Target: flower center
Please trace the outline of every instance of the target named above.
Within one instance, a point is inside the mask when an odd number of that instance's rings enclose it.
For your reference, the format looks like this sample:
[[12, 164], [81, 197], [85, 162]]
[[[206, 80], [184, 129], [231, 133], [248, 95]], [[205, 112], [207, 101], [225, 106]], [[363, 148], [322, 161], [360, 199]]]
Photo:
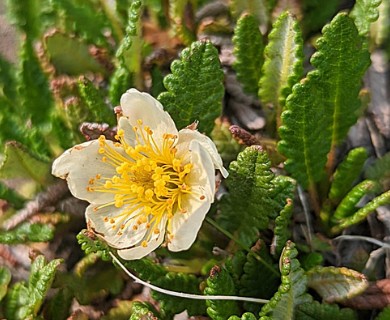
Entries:
[[89, 180], [88, 191], [93, 192], [106, 192], [114, 194], [114, 201], [94, 208], [96, 210], [111, 205], [125, 209], [115, 217], [104, 217], [105, 221], [112, 223], [114, 229], [118, 228], [118, 234], [121, 235], [121, 230], [131, 223], [133, 229], [137, 230], [138, 226], [145, 223], [147, 228], [153, 227], [154, 233], [159, 233], [158, 225], [165, 214], [170, 220], [176, 212], [186, 213], [186, 209], [183, 205], [183, 196], [191, 193], [191, 187], [185, 182], [192, 168], [192, 163], [183, 164], [183, 159], [176, 155], [175, 143], [178, 137], [171, 134], [163, 134], [162, 144], [157, 144], [153, 137], [153, 131], [147, 126], [143, 126], [142, 120], [137, 120], [138, 126], [133, 127], [136, 142], [134, 147], [125, 142], [123, 129], [119, 129], [115, 138], [119, 141], [113, 146], [107, 143], [104, 136], [99, 137], [99, 152], [102, 156], [102, 161], [114, 167], [117, 174], [111, 177], [103, 177], [101, 173]]

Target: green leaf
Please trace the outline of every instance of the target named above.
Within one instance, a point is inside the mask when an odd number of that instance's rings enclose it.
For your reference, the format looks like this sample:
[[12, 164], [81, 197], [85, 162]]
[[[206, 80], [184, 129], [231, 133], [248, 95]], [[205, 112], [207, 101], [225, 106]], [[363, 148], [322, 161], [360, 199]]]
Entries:
[[1, 266], [0, 269], [0, 301], [4, 298], [7, 292], [8, 286], [11, 280], [11, 273], [7, 267]]
[[384, 157], [379, 158], [370, 166], [366, 169], [365, 176], [369, 179], [374, 180], [380, 182], [386, 187], [386, 186], [390, 186], [390, 151], [383, 156]]
[[251, 15], [243, 15], [238, 21], [234, 31], [233, 43], [234, 45], [234, 53], [236, 60], [233, 65], [233, 67], [237, 74], [237, 78], [241, 83], [245, 91], [253, 96], [257, 96], [258, 90], [258, 82], [260, 78], [262, 66], [264, 62], [263, 54], [264, 46], [262, 35], [260, 32], [258, 21]]
[[336, 209], [330, 221], [336, 226], [341, 220], [351, 216], [356, 210], [356, 206], [363, 196], [374, 193], [378, 190], [378, 185], [375, 181], [369, 180], [364, 180], [353, 188], [345, 197], [340, 203]]
[[260, 89], [258, 93], [261, 101], [265, 104], [269, 104], [276, 109], [276, 115], [278, 124], [284, 106], [286, 97], [291, 93], [292, 86], [302, 77], [303, 71], [303, 42], [301, 33], [298, 24], [291, 14], [285, 12], [277, 19], [273, 25], [272, 31], [269, 35], [269, 42], [266, 47], [264, 52], [265, 58], [261, 79], [259, 85]]
[[342, 198], [346, 195], [351, 188], [353, 184], [361, 174], [363, 166], [366, 160], [367, 160], [368, 154], [365, 148], [361, 147], [351, 150], [345, 158], [340, 164], [337, 168], [333, 176], [333, 180], [330, 188], [329, 195], [329, 199], [334, 203], [339, 203]]
[[334, 15], [336, 14], [340, 4], [340, 0], [329, 0], [325, 1], [319, 0], [302, 0], [301, 4], [304, 18], [301, 21], [305, 34], [309, 34], [312, 32], [316, 32], [320, 30], [327, 22], [331, 20]]
[[[57, 74], [80, 75], [88, 72], [99, 73], [106, 73], [106, 70], [92, 57], [86, 44], [75, 38], [58, 32], [51, 32], [44, 37], [44, 43], [47, 54], [51, 64], [53, 65]], [[73, 52], [70, 56], [69, 52]]]
[[111, 102], [114, 106], [119, 105], [121, 96], [130, 88], [133, 86], [133, 75], [129, 72], [127, 68], [120, 64], [115, 70], [111, 77], [108, 91], [108, 95]]
[[361, 222], [366, 219], [369, 214], [381, 206], [390, 204], [390, 190], [386, 192], [375, 198], [364, 206], [364, 207], [355, 212], [353, 215], [347, 218], [340, 221], [339, 224], [334, 226], [331, 230], [331, 234], [336, 234], [340, 232], [344, 229], [348, 227]]
[[54, 227], [48, 224], [32, 223], [26, 222], [9, 231], [0, 231], [0, 243], [5, 244], [22, 244], [28, 242], [44, 242], [49, 241], [53, 238], [54, 234]]
[[281, 283], [278, 290], [271, 299], [270, 302], [263, 306], [260, 313], [260, 320], [266, 320], [270, 319], [281, 320], [294, 319], [294, 314], [297, 307], [302, 304], [311, 302], [312, 300], [311, 296], [306, 293], [307, 287], [307, 278], [296, 257], [298, 253], [295, 247], [295, 244], [290, 241], [288, 241], [281, 255], [280, 261]]
[[308, 284], [309, 287], [317, 291], [324, 301], [329, 303], [342, 301], [346, 299], [349, 299], [362, 293], [368, 286], [368, 281], [364, 275], [356, 271], [343, 267], [339, 268], [331, 266], [329, 267], [321, 267], [319, 266], [307, 272]]
[[[207, 286], [203, 292], [207, 295], [236, 295], [236, 289], [232, 278], [227, 271], [227, 270], [218, 266], [214, 266], [210, 271], [210, 275], [207, 279]], [[212, 320], [224, 320], [228, 319], [232, 315], [236, 315], [240, 314], [237, 302], [228, 300], [207, 300], [207, 313]]]
[[[177, 314], [187, 310], [187, 312], [190, 316], [195, 315], [204, 314], [206, 310], [206, 305], [204, 301], [185, 299], [165, 295], [158, 292], [152, 292], [153, 298], [159, 301], [161, 309], [165, 314]], [[195, 294], [202, 294], [199, 288], [200, 280], [193, 275], [189, 274], [181, 273], [167, 272], [164, 276], [159, 278], [154, 282], [157, 286], [171, 290]]]
[[0, 167], [0, 179], [7, 185], [13, 185], [13, 189], [16, 181], [18, 187], [14, 190], [19, 194], [27, 198], [32, 196], [36, 191], [49, 183], [52, 178], [50, 174], [50, 165], [47, 163], [37, 159], [28, 152], [24, 147], [17, 143], [13, 142], [6, 143], [5, 152], [5, 157], [3, 162]]
[[[133, 316], [134, 312], [132, 314], [132, 310], [134, 310], [134, 305], [137, 304], [141, 304], [140, 302], [134, 301], [120, 300], [116, 302], [115, 307], [111, 308], [107, 314], [100, 319], [103, 320], [131, 320]], [[145, 313], [140, 315], [145, 316]], [[153, 316], [155, 316], [154, 313]], [[137, 316], [139, 315], [138, 313]]]
[[164, 85], [168, 91], [160, 94], [158, 99], [170, 114], [178, 127], [182, 128], [189, 125], [195, 121], [199, 121], [199, 131], [209, 134], [213, 128], [215, 119], [220, 116], [222, 108], [222, 99], [224, 94], [223, 77], [223, 73], [221, 69], [217, 50], [209, 41], [204, 42], [194, 42], [189, 49], [187, 48], [182, 51], [180, 60], [175, 60], [171, 65], [172, 74], [168, 75], [164, 78]]
[[91, 234], [88, 230], [84, 229], [79, 232], [77, 236], [77, 238], [78, 242], [85, 254], [96, 253], [101, 257], [103, 261], [111, 261], [111, 257], [109, 254], [110, 250], [107, 244], [97, 238], [95, 234]]
[[53, 98], [49, 86], [47, 77], [43, 72], [41, 66], [34, 50], [32, 42], [27, 40], [22, 42], [20, 58], [20, 68], [18, 76], [18, 93], [20, 97], [21, 105], [21, 114], [26, 120], [31, 119], [33, 125], [38, 125], [44, 123], [47, 119], [53, 105]]
[[84, 77], [79, 80], [78, 86], [80, 94], [84, 102], [88, 108], [90, 112], [92, 117], [91, 121], [102, 123], [102, 122], [107, 123], [110, 125], [114, 125], [116, 122], [114, 111], [110, 109], [106, 103], [105, 104], [104, 98], [99, 90], [95, 87], [91, 81]]
[[8, 292], [6, 298], [6, 303], [5, 314], [8, 320], [15, 320], [38, 319], [37, 316], [47, 293], [50, 288], [55, 276], [57, 268], [61, 262], [61, 259], [57, 259], [47, 263], [43, 255], [37, 257], [31, 266], [31, 270], [28, 284], [21, 282], [16, 283]]
[[279, 129], [279, 133], [282, 139], [278, 146], [280, 151], [288, 158], [285, 167], [298, 182], [305, 188], [311, 187], [323, 177], [328, 152], [343, 140], [349, 129], [357, 121], [357, 111], [360, 105], [358, 95], [361, 85], [361, 79], [369, 63], [369, 55], [367, 50], [363, 48], [362, 41], [351, 18], [341, 12], [323, 30], [323, 35], [317, 42], [318, 50], [311, 59], [311, 63], [316, 69], [309, 72], [306, 78], [294, 86], [291, 95], [287, 98], [285, 110], [282, 115], [282, 125]]
[[381, 3], [381, 0], [356, 0], [356, 2], [350, 14], [350, 15], [354, 20], [360, 35], [364, 36], [368, 36], [370, 29], [371, 23], [376, 21], [379, 16], [379, 12], [378, 8]]
[[287, 241], [291, 238], [292, 234], [291, 230], [289, 226], [291, 222], [291, 218], [293, 213], [293, 203], [291, 199], [287, 199], [287, 203], [279, 215], [275, 220], [274, 235], [273, 243], [275, 248], [274, 250], [276, 256], [280, 255]]
[[371, 23], [370, 32], [370, 37], [373, 41], [375, 43], [376, 47], [380, 47], [385, 44], [389, 36], [390, 28], [388, 27], [390, 23], [390, 1], [382, 1], [378, 8], [379, 14], [379, 18], [375, 22]]
[[[21, 209], [22, 208], [25, 201], [25, 199], [23, 198], [10, 188], [6, 187], [3, 183], [0, 183], [0, 199], [1, 199], [5, 200], [11, 204], [13, 208], [17, 209]], [[1, 168], [0, 171], [1, 173]]]
[[109, 21], [104, 14], [101, 5], [96, 5], [96, 1], [86, 0], [52, 0], [53, 3], [61, 19], [66, 31], [71, 34], [73, 33], [84, 39], [89, 43], [101, 46], [109, 47], [107, 39], [104, 35], [104, 30], [107, 28], [112, 29]]
[[161, 319], [158, 314], [158, 313], [155, 309], [150, 303], [134, 301], [132, 304], [132, 312], [131, 316], [128, 320], [140, 320], [138, 319], [147, 320], [157, 320]]
[[222, 198], [220, 205], [221, 212], [218, 218], [218, 223], [224, 228], [235, 235], [245, 245], [250, 246], [257, 240], [259, 231], [267, 228], [270, 214], [274, 214], [276, 216], [274, 204], [272, 198], [274, 185], [273, 183], [274, 175], [270, 168], [270, 161], [266, 152], [259, 149], [258, 145], [247, 148], [239, 154], [237, 160], [231, 163], [229, 169], [229, 176], [226, 180], [226, 184], [230, 192]]
[[175, 35], [180, 38], [180, 40], [187, 46], [188, 46], [197, 39], [193, 31], [186, 24], [186, 18], [188, 14], [185, 10], [188, 10], [188, 5], [196, 3], [196, 1], [182, 0], [178, 0], [169, 2], [169, 16], [172, 24], [172, 28]]
[[69, 316], [70, 309], [74, 296], [69, 287], [67, 286], [60, 289], [50, 300], [48, 305], [47, 314], [47, 318], [53, 320], [67, 320]]
[[317, 301], [313, 301], [305, 304], [298, 305], [296, 313], [296, 320], [330, 320], [328, 319], [337, 320], [357, 320], [358, 318], [356, 313], [353, 309], [345, 308], [340, 309], [337, 304], [332, 304], [322, 303], [322, 304]]
[[260, 23], [266, 27], [270, 19], [270, 13], [273, 7], [275, 6], [276, 2], [275, 0], [266, 1], [264, 0], [232, 0], [230, 2], [230, 6], [233, 16], [237, 18], [243, 13], [246, 12], [249, 14], [254, 15], [258, 21]]
[[[239, 296], [254, 297], [263, 299], [267, 299], [271, 298], [277, 289], [279, 284], [280, 284], [278, 274], [269, 269], [264, 267], [264, 265], [250, 251], [247, 255], [245, 264], [243, 266], [243, 273], [240, 279], [240, 285]], [[271, 267], [273, 264], [273, 260], [269, 254], [268, 249], [264, 242], [259, 241], [251, 250], [259, 255], [262, 260], [267, 262]], [[261, 305], [252, 303], [245, 302], [244, 305], [245, 310], [255, 313], [260, 312]]]
[[230, 320], [257, 320], [257, 318], [253, 313], [247, 312], [243, 314], [242, 317], [235, 316], [231, 316], [231, 317], [227, 319]]
[[385, 307], [387, 308], [384, 308], [380, 314], [374, 319], [376, 320], [386, 320], [390, 318], [390, 307]]

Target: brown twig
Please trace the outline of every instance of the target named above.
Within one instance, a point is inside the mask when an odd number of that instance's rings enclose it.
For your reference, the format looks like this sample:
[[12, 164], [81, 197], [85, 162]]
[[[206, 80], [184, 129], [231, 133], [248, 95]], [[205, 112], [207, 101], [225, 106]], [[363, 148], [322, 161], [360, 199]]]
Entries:
[[9, 230], [13, 228], [30, 217], [46, 208], [51, 206], [55, 204], [59, 200], [68, 192], [68, 188], [65, 181], [60, 180], [59, 182], [48, 187], [46, 191], [38, 194], [35, 199], [32, 200], [27, 203], [24, 208], [18, 211], [10, 218], [3, 223], [3, 227], [5, 230]]

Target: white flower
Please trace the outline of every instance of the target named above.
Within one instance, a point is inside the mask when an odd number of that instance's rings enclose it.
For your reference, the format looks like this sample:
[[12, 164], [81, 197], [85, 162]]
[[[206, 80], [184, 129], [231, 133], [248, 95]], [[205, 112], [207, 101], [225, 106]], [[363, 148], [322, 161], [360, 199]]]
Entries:
[[187, 250], [193, 243], [214, 198], [215, 190], [215, 169], [220, 170], [225, 177], [227, 173], [215, 146], [209, 138], [195, 130], [183, 129], [178, 132], [172, 119], [159, 102], [148, 94], [139, 92], [131, 88], [121, 97], [121, 106], [123, 113], [118, 122], [117, 142], [106, 140], [103, 135], [99, 139], [77, 145], [63, 153], [53, 164], [53, 175], [66, 179], [72, 194], [76, 197], [91, 202], [86, 211], [87, 223], [113, 247], [117, 249], [120, 256], [128, 260], [142, 258], [165, 242], [171, 251]]

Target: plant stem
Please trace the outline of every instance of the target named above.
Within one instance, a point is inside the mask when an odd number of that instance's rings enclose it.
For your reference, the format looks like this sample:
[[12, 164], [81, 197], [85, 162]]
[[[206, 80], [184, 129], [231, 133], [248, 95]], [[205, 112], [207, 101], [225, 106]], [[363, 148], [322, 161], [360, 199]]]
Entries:
[[261, 263], [269, 270], [275, 275], [278, 277], [280, 276], [280, 273], [270, 264], [262, 258], [255, 252], [253, 251], [247, 246], [238, 239], [231, 233], [220, 226], [212, 219], [210, 217], [206, 217], [206, 221], [227, 237], [236, 243], [243, 249], [254, 256], [257, 260]]

